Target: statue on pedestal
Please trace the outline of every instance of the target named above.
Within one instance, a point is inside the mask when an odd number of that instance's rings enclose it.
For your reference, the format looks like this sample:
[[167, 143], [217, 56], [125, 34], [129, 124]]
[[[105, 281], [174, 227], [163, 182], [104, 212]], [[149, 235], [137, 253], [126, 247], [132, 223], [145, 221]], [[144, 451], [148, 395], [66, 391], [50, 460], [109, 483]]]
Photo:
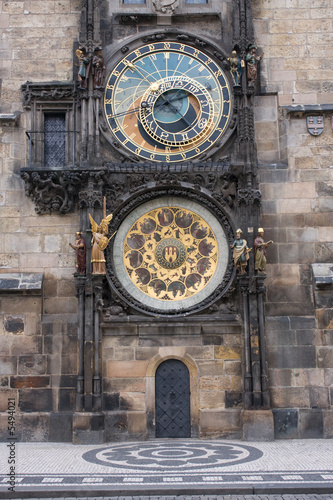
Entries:
[[260, 61], [264, 54], [263, 54], [259, 56], [256, 55], [257, 47], [254, 45], [250, 45], [248, 49], [248, 52], [246, 56], [247, 70], [247, 78], [248, 84], [249, 86], [253, 86], [255, 81], [257, 77], [257, 65], [259, 61]]
[[76, 270], [77, 274], [85, 275], [86, 273], [86, 245], [84, 240], [82, 237], [82, 232], [77, 232], [76, 235], [76, 239], [74, 245], [71, 243], [69, 243], [69, 246], [75, 250], [76, 258]]
[[228, 58], [230, 65], [230, 70], [231, 74], [234, 84], [234, 86], [240, 86], [241, 78], [245, 64], [243, 60], [237, 55], [237, 51], [233, 50], [230, 58]]
[[95, 51], [94, 55], [92, 59], [92, 66], [93, 82], [93, 86], [94, 90], [97, 89], [102, 89], [103, 87], [104, 73], [105, 69], [104, 60], [102, 56], [102, 51], [100, 47], [98, 47]]
[[231, 246], [233, 250], [233, 257], [236, 268], [240, 274], [245, 274], [245, 270], [249, 259], [249, 252], [252, 250], [247, 247], [247, 241], [241, 237], [242, 233], [242, 229], [237, 229], [236, 234], [236, 238], [234, 242]]
[[81, 48], [76, 50], [76, 56], [77, 56], [79, 60], [79, 64], [78, 79], [80, 84], [80, 88], [82, 89], [86, 89], [87, 88], [87, 84], [89, 73], [89, 69], [90, 65], [89, 60], [87, 57], [86, 52], [84, 48]]
[[115, 233], [109, 238], [107, 237], [109, 224], [112, 219], [113, 215], [111, 214], [104, 218], [102, 220], [100, 224], [96, 223], [89, 213], [89, 218], [91, 223], [92, 231], [92, 249], [91, 256], [92, 270], [92, 274], [102, 274], [102, 275], [106, 273], [105, 266], [105, 262], [104, 251], [108, 244], [110, 240], [114, 235]]
[[265, 243], [263, 238], [264, 234], [264, 229], [262, 228], [258, 228], [258, 235], [255, 239], [254, 241], [255, 263], [255, 270], [258, 272], [265, 272], [267, 260], [266, 259], [266, 248], [273, 243], [272, 239]]

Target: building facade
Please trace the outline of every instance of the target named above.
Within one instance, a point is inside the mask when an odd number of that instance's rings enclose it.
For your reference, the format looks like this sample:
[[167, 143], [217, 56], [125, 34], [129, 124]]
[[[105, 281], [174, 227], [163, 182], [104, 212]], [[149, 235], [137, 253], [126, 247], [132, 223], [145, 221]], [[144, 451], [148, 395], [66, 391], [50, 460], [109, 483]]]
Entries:
[[[0, 258], [1, 324], [0, 402], [1, 438], [8, 439], [8, 401], [15, 401], [18, 436], [23, 441], [71, 441], [79, 443], [179, 437], [244, 439], [329, 438], [333, 437], [333, 343], [332, 312], [333, 260], [332, 195], [333, 97], [331, 60], [333, 23], [331, 10], [319, 0], [249, 2], [245, 0], [194, 2], [183, 0], [134, 2], [110, 0], [1, 0], [1, 180], [0, 197], [1, 237]], [[273, 241], [265, 250], [259, 245]]]

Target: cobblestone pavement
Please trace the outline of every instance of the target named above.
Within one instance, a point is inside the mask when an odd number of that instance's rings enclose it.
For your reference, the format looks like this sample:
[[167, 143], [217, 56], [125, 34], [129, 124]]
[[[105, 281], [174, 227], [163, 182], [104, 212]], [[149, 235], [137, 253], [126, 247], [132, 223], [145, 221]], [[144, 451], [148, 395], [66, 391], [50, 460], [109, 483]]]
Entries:
[[[160, 440], [131, 443], [112, 443], [100, 445], [74, 445], [67, 443], [16, 443], [0, 445], [0, 498], [18, 498], [31, 496], [60, 498], [65, 494], [81, 499], [93, 496], [104, 498], [111, 494], [114, 498], [124, 495], [123, 499], [135, 498], [154, 499], [163, 498], [172, 500], [174, 494], [183, 499], [235, 499], [278, 500], [305, 499], [307, 493], [309, 500], [321, 498], [333, 500], [333, 440], [297, 440], [245, 443], [241, 441], [203, 440], [178, 440]], [[10, 458], [14, 458], [14, 468], [8, 463]], [[15, 489], [8, 490], [11, 486], [11, 479]], [[226, 496], [208, 496], [213, 494]]]

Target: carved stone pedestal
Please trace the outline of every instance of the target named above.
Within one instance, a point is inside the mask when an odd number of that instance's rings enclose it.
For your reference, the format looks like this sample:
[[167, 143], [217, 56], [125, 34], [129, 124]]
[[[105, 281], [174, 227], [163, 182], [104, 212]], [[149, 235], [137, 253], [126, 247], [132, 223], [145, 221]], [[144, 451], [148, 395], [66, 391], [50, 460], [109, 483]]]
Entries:
[[102, 413], [79, 412], [73, 415], [73, 438], [72, 440], [74, 444], [100, 444], [105, 442], [104, 419], [104, 414]]
[[243, 410], [243, 439], [247, 441], [270, 441], [274, 440], [274, 427], [273, 412], [270, 410]]

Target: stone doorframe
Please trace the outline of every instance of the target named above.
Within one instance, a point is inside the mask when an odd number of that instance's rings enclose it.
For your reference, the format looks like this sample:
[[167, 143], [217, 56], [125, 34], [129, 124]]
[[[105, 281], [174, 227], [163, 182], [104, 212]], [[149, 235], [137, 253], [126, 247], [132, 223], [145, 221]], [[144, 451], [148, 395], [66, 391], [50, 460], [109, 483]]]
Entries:
[[199, 438], [199, 380], [198, 369], [193, 359], [185, 352], [187, 348], [175, 347], [176, 348], [169, 347], [167, 348], [160, 348], [160, 353], [153, 357], [149, 362], [146, 373], [146, 403], [148, 435], [150, 439], [156, 439], [155, 430], [155, 376], [158, 366], [163, 362], [170, 359], [175, 359], [184, 363], [189, 370], [190, 382], [190, 401], [191, 423], [191, 438]]

